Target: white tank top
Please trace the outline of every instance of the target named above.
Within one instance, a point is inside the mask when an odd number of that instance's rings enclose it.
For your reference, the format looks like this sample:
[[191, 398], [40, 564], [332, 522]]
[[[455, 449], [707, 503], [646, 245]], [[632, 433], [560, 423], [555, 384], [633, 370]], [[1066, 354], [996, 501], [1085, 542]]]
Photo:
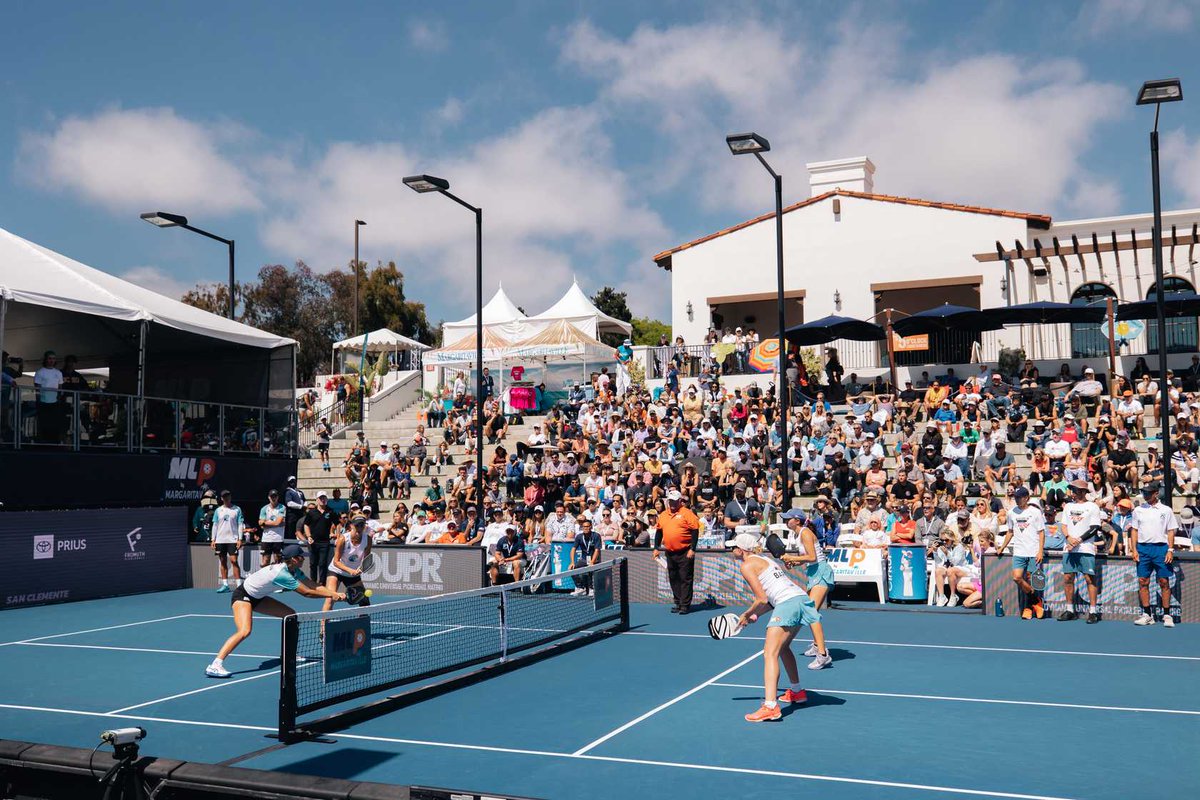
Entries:
[[[359, 569], [366, 549], [371, 542], [365, 530], [358, 545], [354, 544], [349, 534], [343, 534], [342, 539], [343, 543], [340, 563], [353, 570]], [[349, 575], [339, 570], [331, 563], [328, 571], [341, 575]]]
[[759, 580], [768, 601], [772, 606], [777, 607], [785, 601], [804, 594], [803, 590], [789, 578], [782, 565], [770, 558], [760, 555], [754, 555], [750, 557], [766, 562], [767, 568], [758, 573]]
[[[814, 533], [815, 549], [815, 559], [818, 564], [826, 561], [827, 559], [824, 549], [819, 540], [817, 541]], [[796, 545], [801, 553], [806, 553], [807, 549], [804, 543], [802, 536], [797, 536], [795, 540]]]

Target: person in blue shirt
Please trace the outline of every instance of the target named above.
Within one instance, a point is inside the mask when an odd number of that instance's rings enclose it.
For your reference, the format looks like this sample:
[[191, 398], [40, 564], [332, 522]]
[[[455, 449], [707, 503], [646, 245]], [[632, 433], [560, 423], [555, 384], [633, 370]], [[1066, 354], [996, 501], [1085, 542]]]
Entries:
[[934, 419], [940, 425], [945, 425], [950, 426], [957, 422], [958, 417], [955, 409], [948, 399], [942, 401], [938, 411], [935, 412]]
[[282, 618], [295, 614], [295, 610], [271, 596], [276, 590], [295, 591], [304, 596], [315, 598], [331, 598], [335, 601], [345, 600], [345, 595], [317, 585], [304, 576], [302, 570], [305, 554], [304, 549], [296, 544], [288, 544], [281, 551], [283, 561], [258, 570], [231, 594], [232, 613], [237, 630], [229, 637], [205, 672], [211, 678], [229, 678], [232, 674], [222, 666], [224, 659], [230, 656], [237, 646], [251, 635], [254, 613]]
[[[579, 531], [575, 536], [569, 555], [569, 560], [573, 569], [599, 564], [601, 550], [604, 546], [600, 535], [594, 531], [591, 520], [584, 517], [578, 521]], [[577, 587], [573, 595], [586, 595], [592, 593], [592, 574], [575, 576], [574, 581]]]

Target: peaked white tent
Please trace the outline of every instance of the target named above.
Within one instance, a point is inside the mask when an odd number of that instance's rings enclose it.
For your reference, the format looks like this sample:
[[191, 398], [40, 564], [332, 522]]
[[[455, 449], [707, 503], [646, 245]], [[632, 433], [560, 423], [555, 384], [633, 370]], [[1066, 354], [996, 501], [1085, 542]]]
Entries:
[[573, 280], [572, 285], [563, 296], [547, 310], [529, 318], [529, 322], [543, 328], [545, 324], [558, 320], [566, 320], [592, 339], [598, 339], [601, 334], [610, 333], [630, 335], [632, 331], [631, 324], [605, 314], [596, 307], [579, 286], [577, 280]]
[[337, 342], [332, 347], [334, 354], [330, 364], [337, 365], [336, 354], [340, 351], [343, 359], [342, 368], [334, 371], [344, 371], [345, 359], [361, 356], [364, 350], [364, 336], [366, 344], [365, 352], [374, 355], [385, 353], [397, 353], [403, 351], [423, 351], [432, 349], [430, 346], [386, 328], [347, 338]]
[[516, 360], [526, 358], [573, 357], [594, 362], [613, 359], [613, 348], [588, 335], [577, 326], [562, 318], [549, 323], [543, 330], [523, 341], [513, 345], [506, 357]]
[[[510, 342], [525, 338], [537, 328], [529, 328], [525, 322], [528, 318], [507, 295], [501, 283], [495, 295], [482, 307], [482, 320], [485, 330], [491, 330]], [[466, 336], [475, 334], [476, 318], [473, 314], [466, 318], [455, 322], [442, 323], [443, 347], [448, 347]]]

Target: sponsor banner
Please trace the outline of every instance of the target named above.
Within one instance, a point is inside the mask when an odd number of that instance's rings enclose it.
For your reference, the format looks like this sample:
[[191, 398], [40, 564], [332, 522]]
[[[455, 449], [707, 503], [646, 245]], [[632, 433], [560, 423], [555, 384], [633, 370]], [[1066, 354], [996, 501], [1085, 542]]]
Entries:
[[357, 618], [338, 620], [330, 620], [325, 623], [324, 637], [324, 679], [326, 683], [344, 680], [370, 673], [371, 667], [371, 618], [365, 614]]
[[245, 509], [261, 507], [270, 488], [284, 490], [287, 476], [296, 472], [296, 461], [291, 459], [214, 456], [209, 457], [199, 456], [162, 456], [159, 463], [162, 501], [197, 504], [205, 491], [229, 488], [235, 493], [234, 502]]
[[908, 352], [925, 351], [929, 349], [929, 334], [919, 334], [906, 337], [903, 337], [893, 333], [893, 348], [894, 352]]
[[127, 508], [117, 509], [23, 512], [0, 513], [0, 540], [9, 560], [0, 594], [4, 608], [185, 588], [187, 576], [187, 545], [185, 508]]
[[835, 576], [837, 582], [876, 582], [882, 579], [884, 565], [883, 550], [876, 548], [836, 548], [827, 552], [827, 559], [831, 566]]
[[[1141, 614], [1135, 563], [1130, 558], [1097, 556], [1096, 562], [1098, 601], [1103, 619], [1132, 620]], [[1200, 598], [1193, 584], [1200, 582], [1200, 560], [1177, 553], [1170, 583], [1173, 613], [1185, 623], [1200, 622]], [[1017, 590], [1011, 578], [1012, 557], [985, 556], [983, 570], [985, 613], [994, 614], [997, 598], [1002, 604], [1006, 615], [1018, 614]], [[1061, 556], [1048, 553], [1044, 565], [1047, 582], [1043, 597], [1048, 616], [1068, 609], [1068, 601], [1063, 590]], [[1071, 604], [1075, 612], [1082, 615], [1087, 613], [1087, 590], [1083, 576], [1077, 575], [1075, 581], [1075, 596]], [[1161, 607], [1157, 579], [1150, 580], [1150, 600], [1155, 609]]]
[[[573, 542], [552, 541], [550, 548], [551, 560], [551, 571], [555, 574], [568, 571], [572, 568], [569, 562], [570, 552], [573, 546]], [[572, 578], [554, 579], [553, 588], [561, 590], [572, 590], [576, 588]]]
[[[484, 571], [486, 555], [482, 548], [459, 545], [431, 545], [385, 546], [376, 545], [372, 549], [372, 566], [363, 573], [364, 584], [378, 595], [432, 595], [480, 588], [485, 585]], [[216, 588], [219, 579], [217, 561], [208, 544], [192, 544], [192, 577], [195, 588]], [[244, 576], [252, 574], [262, 567], [257, 543], [243, 546], [239, 559]], [[309, 567], [307, 560], [302, 569], [307, 575]]]

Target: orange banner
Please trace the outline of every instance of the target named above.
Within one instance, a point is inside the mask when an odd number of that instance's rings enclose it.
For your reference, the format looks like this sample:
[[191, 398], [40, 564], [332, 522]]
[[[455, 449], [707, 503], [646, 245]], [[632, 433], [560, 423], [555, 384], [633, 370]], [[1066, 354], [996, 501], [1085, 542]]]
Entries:
[[923, 351], [929, 349], [929, 334], [922, 334], [906, 337], [902, 337], [893, 333], [893, 348], [895, 352], [904, 352]]

